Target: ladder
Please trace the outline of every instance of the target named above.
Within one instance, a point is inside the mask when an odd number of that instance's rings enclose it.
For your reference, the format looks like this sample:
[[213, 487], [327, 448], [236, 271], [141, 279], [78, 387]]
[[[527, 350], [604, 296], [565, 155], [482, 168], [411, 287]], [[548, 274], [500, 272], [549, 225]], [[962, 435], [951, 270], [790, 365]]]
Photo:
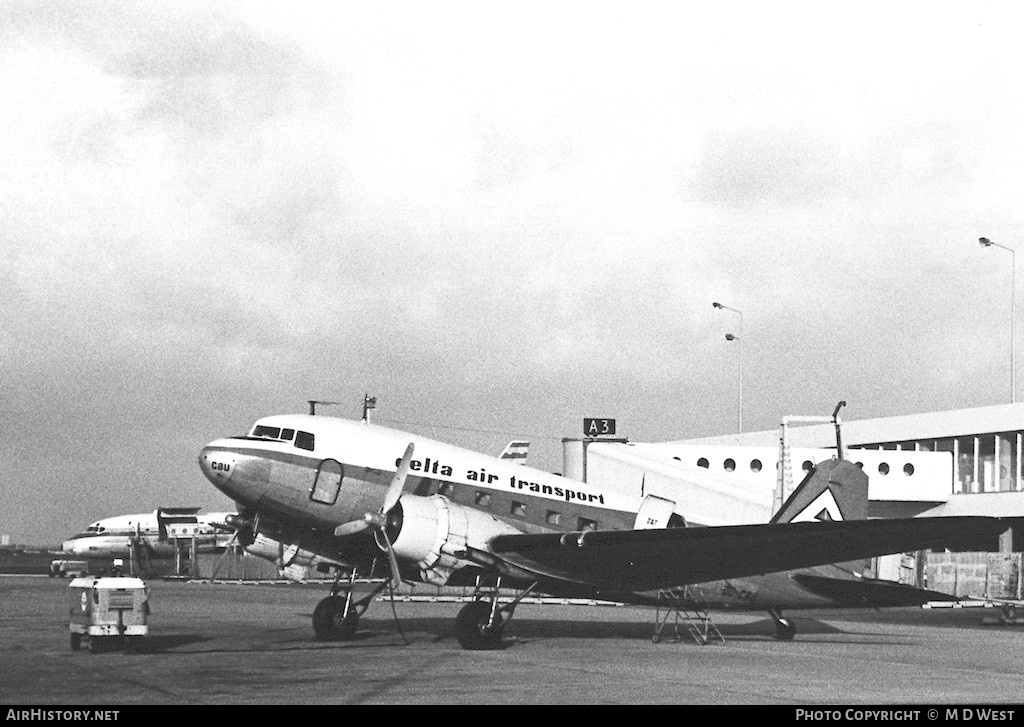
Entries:
[[659, 589], [655, 615], [655, 631], [651, 638], [654, 643], [660, 642], [664, 630], [671, 617], [673, 621], [672, 641], [680, 641], [680, 623], [685, 627], [695, 642], [701, 645], [706, 645], [713, 639], [725, 644], [725, 639], [713, 622], [703, 603], [688, 592], [688, 586], [683, 588]]
[[133, 535], [129, 537], [129, 556], [128, 569], [130, 575], [138, 577], [144, 577], [150, 574], [151, 566], [148, 550], [144, 541], [140, 535]]
[[834, 425], [836, 433], [837, 451], [837, 459], [845, 459], [841, 436], [841, 421], [838, 416], [840, 409], [846, 405], [846, 400], [839, 402], [830, 417], [816, 416], [786, 416], [782, 418], [780, 428], [777, 482], [773, 497], [772, 516], [778, 513], [792, 492], [793, 486], [792, 464], [790, 459], [791, 451], [787, 438], [788, 426], [793, 423], [830, 423]]

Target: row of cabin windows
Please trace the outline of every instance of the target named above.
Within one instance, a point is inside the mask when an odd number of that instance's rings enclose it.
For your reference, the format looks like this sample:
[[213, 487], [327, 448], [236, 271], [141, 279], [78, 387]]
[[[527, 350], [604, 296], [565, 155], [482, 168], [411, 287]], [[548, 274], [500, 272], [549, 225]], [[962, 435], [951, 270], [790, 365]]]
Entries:
[[[736, 462], [731, 458], [727, 458], [723, 463], [723, 469], [727, 472], [733, 472], [736, 468]], [[751, 471], [756, 473], [761, 471], [763, 467], [762, 462], [758, 459], [752, 459], [749, 466]], [[883, 462], [878, 465], [878, 472], [882, 475], [887, 475], [890, 471], [890, 464]], [[915, 471], [913, 464], [907, 462], [903, 468], [903, 473], [907, 476], [912, 476]], [[697, 462], [697, 466], [703, 468], [709, 468], [710, 464], [708, 458], [700, 457]], [[805, 460], [802, 464], [802, 470], [808, 473], [814, 464], [809, 460]], [[864, 466], [863, 462], [855, 462], [862, 470]], [[675, 459], [680, 460], [677, 456]]]
[[[312, 501], [327, 505], [333, 505], [337, 500], [343, 477], [343, 468], [337, 460], [327, 459], [322, 462], [318, 470], [309, 496]], [[581, 531], [596, 530], [600, 527], [598, 521], [582, 517], [577, 517], [577, 530]], [[474, 501], [477, 506], [490, 508], [492, 499], [491, 493], [483, 491], [476, 491]], [[527, 503], [512, 501], [510, 508], [510, 515], [525, 518], [527, 513]], [[544, 521], [551, 525], [561, 525], [562, 512], [547, 509]], [[453, 499], [454, 489], [452, 483], [440, 483], [437, 493]]]
[[312, 433], [286, 428], [274, 427], [263, 425], [257, 425], [253, 430], [251, 436], [289, 442], [294, 439], [294, 445], [299, 448], [313, 452], [315, 445], [315, 437]]
[[[584, 531], [596, 530], [600, 527], [598, 521], [583, 517], [577, 517], [577, 530]], [[516, 517], [527, 518], [527, 503], [513, 500], [510, 505], [510, 514]], [[474, 497], [474, 502], [477, 506], [490, 508], [492, 501], [491, 493], [476, 490]], [[562, 512], [547, 509], [545, 516], [545, 523], [552, 525], [561, 525]], [[445, 488], [444, 484], [439, 490], [439, 494], [447, 494], [440, 490]], [[450, 494], [452, 488], [449, 484], [448, 489]]]

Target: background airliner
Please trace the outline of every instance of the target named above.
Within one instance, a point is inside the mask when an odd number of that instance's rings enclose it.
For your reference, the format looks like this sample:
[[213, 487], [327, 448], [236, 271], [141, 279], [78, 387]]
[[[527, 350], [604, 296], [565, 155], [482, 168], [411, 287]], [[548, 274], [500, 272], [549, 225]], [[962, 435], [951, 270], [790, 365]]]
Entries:
[[131, 558], [133, 548], [143, 551], [147, 557], [157, 559], [175, 557], [175, 548], [173, 538], [190, 539], [195, 535], [198, 547], [207, 550], [222, 547], [230, 540], [233, 529], [226, 521], [235, 513], [219, 512], [200, 514], [198, 508], [157, 508], [154, 512], [113, 516], [93, 522], [83, 531], [63, 542], [62, 549], [64, 553], [87, 558]]
[[[197, 508], [159, 508], [153, 512], [113, 516], [93, 522], [82, 532], [63, 542], [62, 549], [67, 555], [96, 560], [131, 559], [134, 551], [140, 560], [162, 560], [175, 558], [175, 537], [188, 549], [194, 534], [198, 552], [209, 553], [227, 549], [236, 541], [246, 552], [276, 564], [280, 575], [291, 580], [304, 580], [310, 569], [326, 575], [343, 565], [291, 545], [287, 545], [261, 534], [249, 532], [234, 512], [199, 513]], [[217, 574], [221, 561], [213, 565], [213, 575]]]

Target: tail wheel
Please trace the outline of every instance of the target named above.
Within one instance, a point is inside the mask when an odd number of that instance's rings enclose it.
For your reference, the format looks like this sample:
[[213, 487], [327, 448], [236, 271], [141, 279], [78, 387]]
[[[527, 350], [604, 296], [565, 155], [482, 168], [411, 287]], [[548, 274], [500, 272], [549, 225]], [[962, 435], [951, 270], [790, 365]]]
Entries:
[[350, 640], [354, 635], [358, 625], [359, 615], [354, 609], [349, 612], [348, 616], [344, 616], [346, 598], [339, 596], [330, 596], [320, 601], [313, 612], [313, 629], [318, 640], [325, 641], [343, 641]]
[[455, 623], [455, 635], [462, 648], [468, 650], [492, 650], [500, 648], [504, 624], [500, 619], [493, 626], [489, 626], [491, 611], [491, 605], [485, 601], [475, 601], [462, 608], [457, 615]]
[[788, 618], [778, 618], [776, 624], [776, 638], [779, 640], [791, 640], [795, 637], [796, 629], [795, 624]]

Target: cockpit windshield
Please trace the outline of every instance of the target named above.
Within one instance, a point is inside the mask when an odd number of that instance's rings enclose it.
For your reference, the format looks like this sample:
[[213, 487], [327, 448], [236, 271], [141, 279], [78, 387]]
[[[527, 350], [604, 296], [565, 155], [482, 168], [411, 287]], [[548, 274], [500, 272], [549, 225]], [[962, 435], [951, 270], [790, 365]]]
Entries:
[[314, 448], [314, 435], [310, 433], [288, 428], [283, 428], [258, 424], [253, 427], [250, 436], [255, 438], [270, 439], [287, 442], [292, 442], [294, 439], [294, 445], [299, 448], [312, 451]]

